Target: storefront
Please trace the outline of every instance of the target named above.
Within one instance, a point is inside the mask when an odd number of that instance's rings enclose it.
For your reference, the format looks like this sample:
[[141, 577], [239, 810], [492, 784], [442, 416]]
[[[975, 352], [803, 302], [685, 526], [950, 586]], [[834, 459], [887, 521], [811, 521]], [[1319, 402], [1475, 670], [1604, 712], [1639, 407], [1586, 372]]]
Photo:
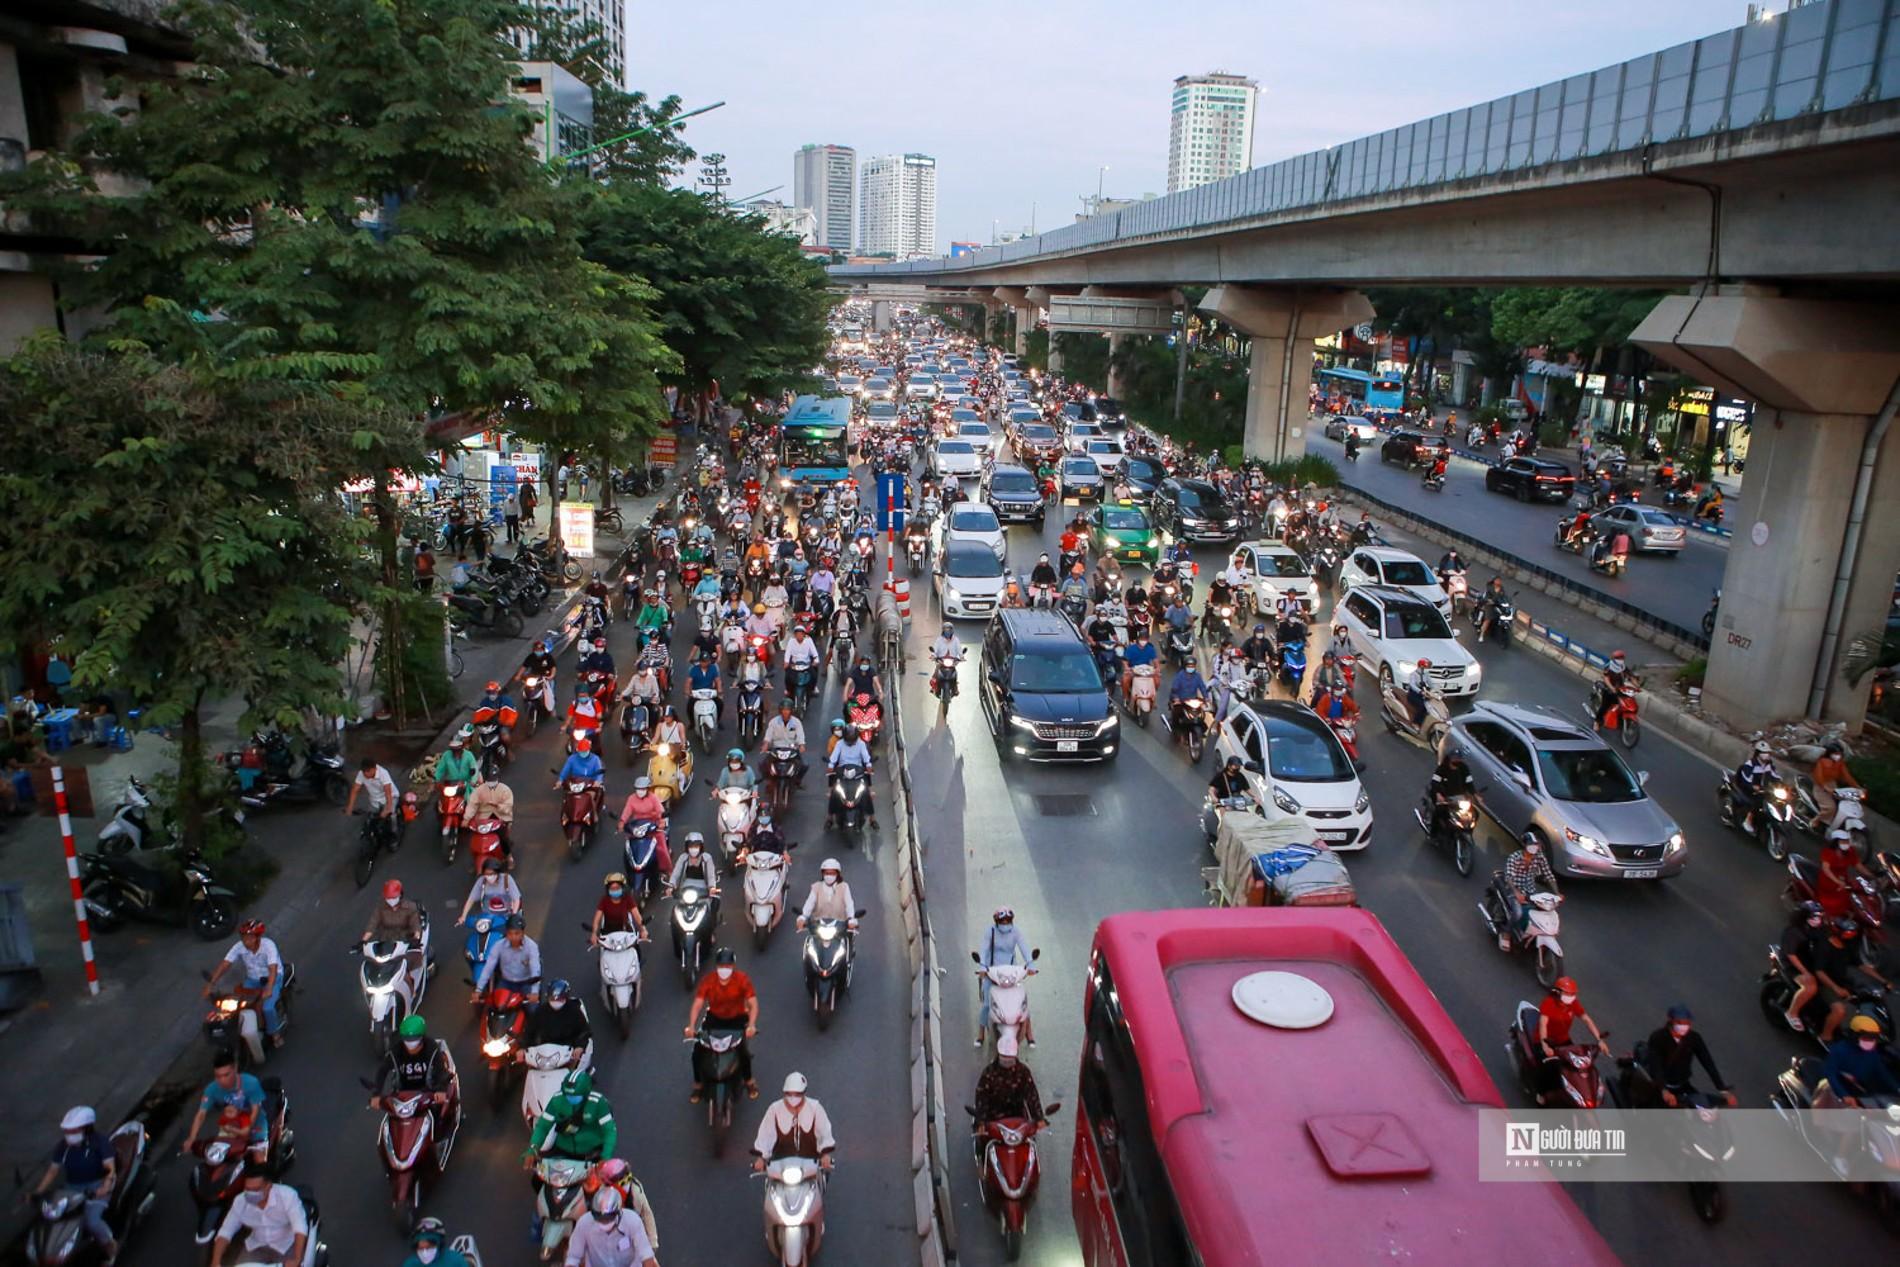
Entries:
[[1746, 400], [1718, 395], [1711, 387], [1694, 387], [1680, 390], [1670, 402], [1677, 418], [1676, 451], [1696, 451], [1712, 443], [1716, 469], [1724, 473], [1740, 471], [1746, 459], [1752, 426], [1753, 404]]

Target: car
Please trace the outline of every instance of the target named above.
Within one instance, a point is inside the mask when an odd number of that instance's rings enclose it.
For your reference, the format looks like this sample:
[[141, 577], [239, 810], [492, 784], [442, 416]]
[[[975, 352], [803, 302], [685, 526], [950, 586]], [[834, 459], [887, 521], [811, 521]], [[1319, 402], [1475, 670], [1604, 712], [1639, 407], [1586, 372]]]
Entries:
[[836, 387], [839, 392], [846, 395], [856, 395], [864, 385], [864, 380], [858, 375], [840, 375], [836, 381]]
[[1155, 488], [1151, 504], [1156, 524], [1165, 533], [1181, 541], [1226, 543], [1236, 541], [1240, 532], [1240, 517], [1212, 484], [1204, 480], [1167, 478]]
[[939, 608], [945, 617], [954, 619], [987, 618], [999, 608], [1006, 569], [991, 549], [981, 543], [959, 540], [937, 555], [933, 576]]
[[934, 377], [926, 373], [919, 372], [913, 374], [907, 382], [904, 392], [906, 399], [919, 400], [934, 400], [938, 393], [938, 387]]
[[1017, 429], [1013, 442], [1018, 457], [1027, 460], [1052, 461], [1060, 455], [1063, 448], [1061, 440], [1054, 428], [1046, 423], [1037, 422], [1023, 425]]
[[1263, 539], [1242, 543], [1234, 549], [1234, 555], [1243, 556], [1243, 566], [1253, 572], [1254, 607], [1257, 612], [1274, 612], [1282, 595], [1289, 595], [1301, 601], [1309, 621], [1318, 606], [1319, 588], [1310, 563], [1302, 554], [1280, 541]]
[[986, 450], [965, 439], [949, 438], [938, 441], [932, 448], [928, 464], [928, 471], [939, 480], [950, 475], [961, 479], [980, 475]]
[[1487, 470], [1483, 479], [1486, 491], [1511, 494], [1521, 501], [1546, 500], [1561, 502], [1569, 500], [1575, 493], [1576, 478], [1567, 466], [1560, 462], [1535, 457], [1512, 457]]
[[1099, 500], [1104, 493], [1104, 478], [1101, 470], [1093, 460], [1087, 456], [1071, 454], [1061, 461], [1057, 471], [1058, 497], [1064, 500], [1086, 498]]
[[1097, 417], [1097, 422], [1104, 427], [1122, 428], [1128, 424], [1123, 402], [1111, 397], [1099, 396], [1094, 398], [1093, 404]]
[[966, 422], [981, 422], [981, 416], [977, 411], [966, 406], [959, 406], [951, 409], [949, 419], [953, 427]]
[[1626, 504], [1611, 507], [1593, 516], [1592, 523], [1600, 539], [1621, 530], [1629, 534], [1631, 547], [1638, 552], [1678, 556], [1686, 544], [1687, 530], [1678, 518], [1654, 507]]
[[1218, 762], [1239, 756], [1248, 786], [1270, 820], [1297, 819], [1308, 829], [1311, 837], [1338, 851], [1361, 850], [1371, 844], [1373, 824], [1371, 801], [1337, 735], [1312, 709], [1293, 701], [1271, 700], [1233, 706], [1217, 731], [1214, 746]]
[[1454, 636], [1443, 614], [1406, 591], [1387, 586], [1367, 585], [1353, 589], [1338, 602], [1331, 618], [1334, 625], [1343, 625], [1361, 663], [1374, 669], [1382, 681], [1405, 682], [1415, 670], [1420, 659], [1431, 660], [1428, 675], [1447, 699], [1475, 695], [1482, 685], [1482, 666]]
[[1618, 753], [1588, 727], [1544, 710], [1483, 700], [1454, 719], [1441, 744], [1441, 753], [1463, 755], [1475, 779], [1479, 807], [1514, 842], [1535, 831], [1555, 872], [1568, 876], [1660, 880], [1680, 874], [1687, 860], [1686, 842], [1680, 826], [1646, 793], [1647, 772], [1633, 772]]
[[1434, 436], [1412, 431], [1398, 431], [1387, 437], [1380, 449], [1381, 462], [1399, 462], [1408, 466], [1423, 464], [1450, 453], [1449, 441], [1441, 436]]
[[1010, 407], [1005, 417], [1006, 424], [1012, 431], [1025, 425], [1040, 423], [1042, 419], [1041, 411], [1030, 405], [1018, 405]]
[[991, 468], [982, 485], [982, 496], [1001, 522], [1029, 522], [1040, 532], [1045, 520], [1045, 502], [1036, 477], [1029, 470], [1017, 465], [996, 465]]
[[874, 425], [884, 426], [895, 425], [899, 420], [899, 407], [894, 401], [870, 401], [865, 408], [865, 420]]
[[1064, 436], [1064, 444], [1067, 451], [1073, 453], [1086, 453], [1088, 441], [1104, 436], [1102, 429], [1095, 423], [1072, 422], [1067, 426]]
[[1120, 721], [1092, 654], [1076, 628], [1061, 614], [1047, 609], [1004, 608], [992, 618], [983, 638], [977, 686], [980, 704], [1001, 757], [1018, 757], [1033, 761], [1066, 762], [1113, 759], [1119, 745]]
[[956, 421], [956, 438], [966, 441], [976, 446], [979, 452], [987, 457], [993, 457], [1000, 446], [1000, 438], [989, 424], [979, 420]]
[[937, 522], [938, 539], [935, 545], [940, 552], [961, 541], [971, 541], [987, 546], [1000, 561], [1006, 556], [1005, 536], [999, 517], [989, 505], [971, 500], [953, 503]]
[[1377, 437], [1379, 433], [1376, 425], [1366, 418], [1344, 415], [1333, 415], [1328, 417], [1323, 428], [1323, 434], [1328, 438], [1343, 442], [1351, 435], [1357, 435], [1362, 443], [1368, 443]]
[[896, 400], [897, 394], [894, 382], [890, 379], [874, 378], [865, 382], [860, 395], [862, 399], [868, 402], [891, 402]]
[[1435, 607], [1448, 619], [1452, 615], [1450, 598], [1433, 571], [1414, 555], [1394, 547], [1366, 546], [1353, 551], [1341, 565], [1339, 573], [1339, 587], [1343, 591], [1362, 585], [1386, 585], [1403, 590]]
[[1153, 566], [1158, 560], [1160, 541], [1146, 510], [1134, 503], [1109, 501], [1092, 510], [1088, 518], [1088, 534], [1091, 551], [1098, 555], [1111, 555], [1119, 560], [1140, 562]]
[[1084, 451], [1088, 457], [1092, 458], [1101, 469], [1106, 477], [1112, 477], [1120, 468], [1126, 454], [1119, 440], [1108, 436], [1099, 436], [1090, 439]]
[[1156, 488], [1169, 477], [1166, 467], [1157, 459], [1130, 454], [1125, 456], [1118, 474], [1119, 480], [1128, 485], [1134, 497], [1143, 500], [1151, 499]]
[[1070, 401], [1062, 405], [1061, 415], [1066, 424], [1086, 423], [1094, 424], [1098, 418], [1093, 405], [1085, 401]]

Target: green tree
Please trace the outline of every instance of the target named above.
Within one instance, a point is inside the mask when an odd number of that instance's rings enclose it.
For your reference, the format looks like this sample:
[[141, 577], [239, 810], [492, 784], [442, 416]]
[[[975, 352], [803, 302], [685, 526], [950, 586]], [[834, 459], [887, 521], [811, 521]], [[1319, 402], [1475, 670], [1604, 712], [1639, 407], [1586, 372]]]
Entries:
[[610, 42], [604, 28], [594, 19], [577, 17], [563, 5], [535, 4], [525, 26], [532, 34], [526, 59], [554, 61], [594, 89], [593, 130], [595, 144], [647, 128], [642, 134], [588, 156], [586, 167], [603, 179], [663, 183], [682, 172], [697, 155], [671, 122], [684, 110], [679, 97], [670, 95], [654, 104], [643, 91], [625, 92], [610, 65]]
[[328, 396], [162, 364], [134, 342], [99, 352], [75, 348], [49, 333], [0, 366], [0, 442], [10, 459], [0, 471], [0, 495], [14, 511], [8, 540], [17, 565], [0, 572], [0, 643], [12, 651], [55, 638], [71, 650], [75, 687], [120, 692], [143, 708], [146, 720], [180, 726], [178, 812], [189, 842], [202, 840], [206, 763], [200, 721], [205, 704], [235, 691], [246, 701], [250, 721], [293, 720], [306, 708], [331, 716], [344, 710], [342, 670], [351, 643], [353, 613], [372, 583], [360, 562], [360, 528], [337, 495], [365, 445], [398, 442], [404, 423]]

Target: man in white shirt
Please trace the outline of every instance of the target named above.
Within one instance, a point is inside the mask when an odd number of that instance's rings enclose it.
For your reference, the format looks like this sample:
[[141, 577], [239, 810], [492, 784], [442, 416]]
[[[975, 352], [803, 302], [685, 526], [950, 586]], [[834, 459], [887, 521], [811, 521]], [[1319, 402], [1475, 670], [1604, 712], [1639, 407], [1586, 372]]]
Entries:
[[365, 798], [367, 811], [378, 820], [376, 826], [383, 834], [386, 843], [395, 837], [395, 809], [398, 799], [395, 785], [389, 773], [372, 758], [365, 757], [362, 762], [344, 809], [346, 816], [353, 813], [359, 794]]
[[658, 1267], [658, 1261], [642, 1220], [638, 1215], [625, 1209], [620, 1190], [604, 1185], [592, 1198], [592, 1214], [576, 1221], [568, 1242], [564, 1263], [565, 1267]]
[[228, 951], [209, 976], [204, 991], [205, 997], [211, 997], [223, 975], [234, 964], [238, 964], [243, 988], [261, 991], [261, 1008], [266, 1032], [274, 1046], [281, 1045], [280, 1032], [283, 1024], [278, 1008], [284, 983], [285, 965], [276, 943], [265, 935], [265, 924], [256, 920], [246, 920], [240, 926], [240, 939]]
[[290, 1186], [274, 1183], [261, 1171], [250, 1171], [244, 1178], [244, 1190], [233, 1202], [220, 1227], [210, 1255], [210, 1267], [223, 1267], [232, 1244], [241, 1232], [245, 1234], [245, 1244], [239, 1256], [230, 1260], [231, 1264], [300, 1264], [303, 1260], [310, 1231], [302, 1200]]

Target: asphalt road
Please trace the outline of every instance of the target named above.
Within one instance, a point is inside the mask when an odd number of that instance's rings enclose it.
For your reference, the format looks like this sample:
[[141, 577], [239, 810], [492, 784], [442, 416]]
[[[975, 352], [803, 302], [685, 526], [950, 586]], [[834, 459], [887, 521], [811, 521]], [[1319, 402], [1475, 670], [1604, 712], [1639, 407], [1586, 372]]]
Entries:
[[[1072, 1101], [1081, 1034], [1082, 980], [1095, 925], [1120, 910], [1203, 904], [1199, 868], [1213, 859], [1201, 842], [1197, 811], [1213, 766], [1191, 767], [1161, 728], [1126, 728], [1119, 761], [1105, 768], [1001, 765], [973, 691], [964, 691], [942, 727], [928, 693], [926, 660], [907, 679], [906, 712], [913, 781], [922, 806], [933, 917], [946, 963], [957, 963], [981, 936], [993, 907], [1013, 906], [1018, 925], [1043, 952], [1032, 991], [1040, 1046], [1027, 1054], [1046, 1100]], [[1692, 854], [1685, 874], [1666, 883], [1567, 883], [1562, 941], [1588, 1009], [1622, 1052], [1658, 1025], [1671, 1002], [1687, 1001], [1744, 1104], [1761, 1107], [1776, 1075], [1803, 1048], [1762, 1020], [1755, 996], [1765, 948], [1781, 927], [1781, 869], [1720, 824], [1713, 813], [1717, 768], [1650, 729], [1631, 761], [1686, 832]], [[1483, 884], [1510, 848], [1490, 823], [1472, 877], [1460, 879], [1447, 858], [1424, 843], [1409, 814], [1431, 771], [1428, 755], [1380, 728], [1370, 681], [1360, 687], [1362, 753], [1377, 826], [1372, 846], [1347, 858], [1363, 904], [1384, 920], [1513, 1103], [1521, 1103], [1503, 1041], [1516, 1001], [1539, 997], [1529, 962], [1497, 951], [1475, 909]], [[1711, 1229], [1697, 1221], [1680, 1186], [1571, 1186], [1574, 1198], [1628, 1262], [1785, 1262], [1812, 1253], [1820, 1227], [1831, 1250], [1891, 1252], [1871, 1208], [1842, 1189], [1771, 1185], [1733, 1196], [1727, 1221]], [[1048, 1267], [1072, 1267], [1078, 1258], [1067, 1198], [1074, 1119], [1066, 1106], [1040, 1153], [1046, 1170], [1022, 1260]], [[1587, 686], [1527, 648], [1474, 647], [1487, 666], [1484, 695], [1575, 712]], [[982, 1213], [974, 1166], [958, 1160], [954, 1175], [960, 1261], [982, 1267], [1003, 1261], [999, 1238]], [[945, 980], [949, 1086], [971, 1089], [981, 1065], [975, 1048], [975, 986]], [[1010, 528], [1011, 562], [1025, 567], [1060, 534], [1053, 514], [1040, 542], [1028, 527]], [[915, 633], [935, 633], [934, 605], [925, 603]], [[1203, 577], [1219, 552], [1202, 551]], [[962, 637], [970, 643], [980, 626], [966, 621]]]
[[[859, 905], [867, 907], [853, 989], [827, 1033], [818, 1032], [805, 997], [798, 935], [788, 916], [761, 955], [753, 950], [737, 883], [728, 883], [721, 931], [761, 994], [760, 1034], [752, 1043], [761, 1100], [741, 1102], [722, 1156], [716, 1155], [702, 1107], [688, 1106], [689, 1050], [682, 1037], [690, 995], [668, 958], [667, 903], [654, 901], [643, 1000], [629, 1039], [622, 1043], [597, 1004], [598, 976], [583, 930], [601, 893], [601, 877], [621, 866], [620, 840], [608, 829], [579, 862], [568, 861], [550, 771], [561, 759], [559, 727], [545, 727], [516, 757], [505, 777], [516, 792], [516, 875], [547, 976], [569, 977], [595, 1017], [597, 1084], [615, 1107], [621, 1155], [633, 1165], [657, 1213], [664, 1264], [765, 1262], [760, 1216], [763, 1187], [747, 1178], [748, 1151], [763, 1110], [789, 1070], [802, 1070], [832, 1118], [840, 1147], [823, 1255], [832, 1263], [904, 1263], [914, 1254], [909, 1163], [908, 978], [888, 842], [873, 838], [870, 858], [824, 836], [823, 776], [815, 772], [795, 802], [785, 831], [799, 847], [787, 899], [794, 913], [826, 854], [838, 854]], [[378, 1121], [356, 1079], [375, 1073], [353, 945], [383, 880], [395, 874], [444, 929], [453, 919], [472, 879], [465, 855], [445, 868], [429, 831], [417, 832], [360, 894], [344, 872], [354, 824], [333, 812], [271, 819], [272, 829], [307, 831], [311, 847], [338, 850], [339, 867], [324, 896], [331, 938], [297, 960], [301, 984], [288, 1043], [262, 1072], [281, 1076], [292, 1100], [299, 1150], [290, 1178], [315, 1188], [333, 1264], [356, 1267], [399, 1262], [405, 1255], [375, 1151]], [[489, 1109], [459, 934], [435, 941], [438, 973], [422, 1008], [434, 1034], [448, 1038], [462, 1074], [467, 1112], [447, 1174], [424, 1204], [457, 1234], [474, 1233], [489, 1264], [529, 1263], [530, 1186], [520, 1161], [527, 1135], [516, 1092], [499, 1113]], [[193, 1262], [186, 1167], [174, 1161], [159, 1178], [163, 1200], [126, 1261], [167, 1265]], [[672, 828], [674, 846], [692, 828], [717, 840], [702, 772]], [[617, 750], [606, 755], [609, 799], [616, 814], [636, 772]], [[837, 712], [835, 676], [806, 716], [820, 763], [824, 723]], [[624, 669], [629, 658], [626, 626], [616, 623], [608, 643]], [[681, 621], [674, 659], [690, 644], [691, 612]], [[889, 788], [881, 773], [874, 793], [889, 823]], [[563, 709], [571, 696], [571, 661], [556, 688]], [[733, 735], [730, 706], [715, 759]]]
[[1691, 530], [1681, 555], [1633, 555], [1623, 577], [1611, 578], [1592, 570], [1576, 555], [1558, 548], [1553, 541], [1557, 521], [1567, 510], [1574, 515], [1574, 502], [1527, 504], [1484, 488], [1484, 465], [1454, 456], [1443, 491], [1433, 494], [1422, 487], [1418, 472], [1378, 460], [1379, 440], [1367, 444], [1356, 463], [1345, 462], [1342, 444], [1327, 438], [1317, 424], [1307, 434], [1309, 452], [1332, 459], [1347, 483], [1446, 527], [1498, 546], [1582, 585], [1688, 629], [1698, 630], [1715, 589], [1721, 586], [1730, 548], [1726, 540]]

